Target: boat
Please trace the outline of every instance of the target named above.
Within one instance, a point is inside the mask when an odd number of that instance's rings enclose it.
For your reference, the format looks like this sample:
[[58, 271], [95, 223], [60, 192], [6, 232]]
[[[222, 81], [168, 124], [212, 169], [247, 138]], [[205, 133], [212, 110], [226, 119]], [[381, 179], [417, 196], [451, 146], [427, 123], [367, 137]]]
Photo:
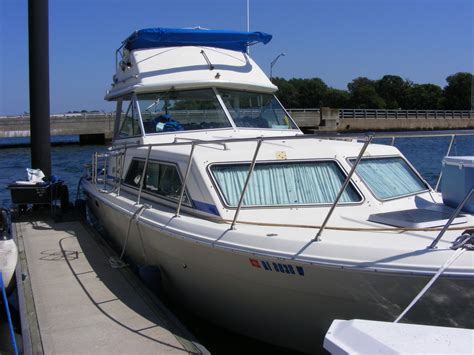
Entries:
[[[114, 266], [131, 261], [139, 266], [158, 267], [163, 290], [177, 303], [214, 323], [245, 335], [280, 346], [306, 352], [320, 351], [325, 333], [333, 319], [393, 320], [455, 251], [459, 236], [471, 234], [474, 226], [473, 212], [465, 211], [470, 202], [461, 201], [454, 207], [444, 203], [443, 196], [429, 185], [396, 147], [373, 143], [373, 136], [338, 140], [303, 134], [275, 95], [277, 89], [247, 52], [248, 45], [270, 42], [271, 35], [261, 32], [242, 32], [218, 30], [153, 28], [140, 30], [127, 37], [116, 53], [116, 73], [104, 99], [117, 102], [114, 140], [107, 152], [93, 155], [90, 173], [80, 181], [89, 210], [100, 222], [120, 252]], [[466, 252], [453, 262], [426, 295], [404, 318], [404, 322], [474, 328], [474, 261], [472, 252]]]
[[12, 235], [12, 229], [10, 212], [6, 209], [2, 208], [0, 210], [0, 271], [2, 279], [2, 284], [8, 293], [13, 289], [15, 282], [13, 278], [18, 260], [18, 250]]
[[474, 333], [473, 329], [458, 328], [387, 322], [354, 319], [356, 320], [334, 320], [325, 338], [324, 348], [333, 355], [352, 354], [465, 354], [472, 354], [474, 345], [473, 343]]

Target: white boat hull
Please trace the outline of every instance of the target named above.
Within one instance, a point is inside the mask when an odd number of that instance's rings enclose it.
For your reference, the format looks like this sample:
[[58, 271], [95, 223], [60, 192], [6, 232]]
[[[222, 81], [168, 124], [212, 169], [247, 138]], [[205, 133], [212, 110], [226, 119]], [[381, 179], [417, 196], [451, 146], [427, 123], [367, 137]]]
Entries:
[[[201, 316], [227, 328], [270, 343], [307, 352], [315, 352], [321, 349], [324, 336], [333, 319], [350, 319], [357, 318], [388, 321], [393, 321], [428, 281], [429, 276], [415, 276], [408, 274], [350, 270], [298, 262], [291, 260], [257, 256], [253, 254], [221, 248], [187, 239], [172, 231], [141, 221], [137, 224], [133, 222], [125, 253], [139, 265], [154, 265], [160, 267], [164, 286], [175, 301]], [[474, 319], [465, 311], [474, 305], [474, 282], [473, 278], [457, 279], [441, 278], [409, 314], [407, 319], [416, 323], [474, 328]], [[91, 210], [99, 219], [116, 245], [122, 249], [131, 215], [104, 203], [89, 203]]]

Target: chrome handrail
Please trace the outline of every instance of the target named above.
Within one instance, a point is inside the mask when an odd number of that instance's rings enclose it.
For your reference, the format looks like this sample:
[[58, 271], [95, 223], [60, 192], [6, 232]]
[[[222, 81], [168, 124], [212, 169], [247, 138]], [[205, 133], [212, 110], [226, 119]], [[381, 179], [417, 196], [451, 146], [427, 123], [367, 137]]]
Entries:
[[[173, 141], [162, 143], [150, 143], [146, 144], [134, 143], [130, 144], [126, 142], [113, 146], [108, 150], [111, 152], [124, 149], [121, 174], [125, 173], [124, 168], [126, 152], [128, 148], [148, 147], [149, 152], [154, 147], [178, 146], [215, 144], [223, 146], [224, 150], [228, 150], [228, 143], [252, 142], [257, 141], [257, 146], [256, 153], [258, 153], [261, 143], [269, 141], [284, 141], [293, 140], [312, 139], [316, 138], [321, 139], [339, 139], [343, 140], [348, 139], [362, 139], [366, 140], [366, 145], [368, 136], [361, 134], [343, 134], [335, 133], [325, 134], [301, 135], [301, 134], [285, 136], [258, 137], [238, 138], [229, 138], [210, 140], [204, 140], [185, 137], [174, 137]], [[392, 138], [392, 146], [397, 138], [447, 137], [451, 137], [451, 142], [447, 153], [449, 154], [453, 145], [454, 137], [465, 136], [474, 136], [474, 130], [450, 130], [452, 131], [421, 132], [393, 132], [371, 133], [368, 140], [387, 138]], [[182, 200], [184, 197], [184, 191], [190, 167], [190, 161], [188, 161], [187, 172], [181, 191], [175, 216], [179, 216], [180, 210], [182, 206]], [[234, 229], [243, 200], [243, 195], [247, 187], [250, 175], [247, 175], [247, 180], [240, 198], [239, 204], [230, 229]], [[326, 217], [328, 220], [337, 204], [331, 206], [330, 212]], [[324, 229], [325, 223], [314, 239], [317, 240]], [[117, 192], [119, 195], [123, 178], [120, 178]], [[250, 171], [251, 174], [254, 168], [256, 156], [255, 154]], [[97, 169], [97, 152], [94, 159], [95, 167], [94, 171]], [[141, 186], [137, 203], [139, 204], [143, 186]], [[93, 183], [97, 178], [97, 172], [93, 171]], [[353, 171], [346, 180], [348, 184]], [[146, 166], [149, 158], [148, 153]], [[340, 195], [338, 199], [342, 196], [343, 190]], [[191, 149], [192, 153], [195, 150]]]
[[[456, 134], [453, 134], [451, 138], [451, 139], [446, 156], [449, 156], [456, 136]], [[439, 191], [438, 190], [442, 177], [443, 173], [442, 169], [441, 171], [436, 184], [435, 191]]]
[[472, 188], [466, 195], [451, 216], [438, 235], [428, 248], [431, 249], [435, 248], [437, 244], [444, 234], [449, 227], [465, 205], [470, 199], [474, 193], [474, 188]]
[[121, 195], [120, 194], [122, 183], [122, 182], [124, 178], [124, 172], [125, 164], [127, 149], [128, 149], [126, 145], [125, 148], [121, 155], [121, 163], [120, 172], [120, 176], [117, 189], [117, 196]]
[[313, 241], [321, 241], [320, 237], [326, 226], [342, 195], [349, 184], [354, 173], [362, 158], [362, 157], [373, 138], [373, 136], [369, 135], [359, 154], [349, 173], [346, 178], [337, 195], [336, 198], [327, 214], [319, 230]]
[[179, 215], [185, 190], [187, 180], [190, 170], [195, 147], [195, 142], [193, 142], [191, 146], [191, 150], [189, 156], [186, 170], [183, 182], [182, 183], [178, 205], [176, 210], [175, 217], [179, 217]]
[[141, 197], [142, 192], [145, 179], [146, 179], [146, 175], [150, 154], [152, 147], [150, 146], [149, 145], [147, 155], [143, 169], [142, 174], [140, 181], [140, 185], [137, 200], [137, 205], [140, 205]]
[[[260, 139], [264, 141], [293, 140], [312, 139], [316, 138], [321, 139], [357, 139], [364, 140], [367, 138], [367, 134], [362, 133], [358, 134], [322, 133], [323, 134], [309, 134], [303, 135], [301, 134], [285, 136], [258, 137], [238, 138], [229, 138], [210, 140], [189, 139], [185, 137], [175, 137], [174, 141], [163, 143], [154, 143], [142, 144], [138, 143], [127, 145], [129, 148], [153, 146], [153, 147], [166, 146], [171, 146], [190, 145], [193, 141], [202, 144], [220, 144], [242, 142], [251, 142]], [[463, 136], [474, 136], [474, 130], [453, 130], [449, 131], [438, 131], [434, 132], [430, 131], [402, 132], [382, 132], [380, 133], [372, 132], [373, 139], [408, 138], [413, 138], [448, 137], [452, 137], [453, 134], [458, 137]], [[111, 147], [110, 151], [124, 149], [125, 143], [123, 144], [117, 144]], [[179, 142], [176, 140], [183, 140], [183, 142]]]
[[240, 196], [239, 201], [230, 229], [235, 229], [235, 225], [242, 205], [246, 190], [253, 172], [256, 162], [257, 157], [263, 140], [264, 139], [260, 138], [257, 141], [257, 145], [254, 154], [252, 162], [248, 173]]

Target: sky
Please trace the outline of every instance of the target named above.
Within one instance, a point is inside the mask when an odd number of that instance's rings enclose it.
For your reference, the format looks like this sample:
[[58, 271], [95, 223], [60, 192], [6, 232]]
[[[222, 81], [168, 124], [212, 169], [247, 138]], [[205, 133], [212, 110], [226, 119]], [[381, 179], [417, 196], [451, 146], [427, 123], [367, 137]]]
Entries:
[[[474, 0], [250, 0], [250, 30], [270, 33], [274, 37], [269, 44], [252, 46], [250, 54], [268, 75], [271, 61], [283, 51], [286, 55], [280, 58], [273, 69], [273, 75], [285, 78], [320, 78], [331, 87], [345, 90], [350, 80], [362, 76], [377, 80], [386, 74], [398, 75], [417, 83], [432, 83], [444, 87], [446, 77], [457, 72], [474, 72]], [[171, 1], [153, 0], [49, 0], [50, 74], [50, 113], [62, 113], [75, 110], [114, 110], [114, 105], [103, 100], [106, 91], [110, 86], [114, 72], [115, 51], [129, 34], [138, 29], [154, 27], [201, 27], [215, 29], [245, 30], [247, 26], [247, 0], [175, 0]], [[0, 0], [0, 115], [14, 115], [29, 111], [28, 70], [28, 25], [27, 0]]]

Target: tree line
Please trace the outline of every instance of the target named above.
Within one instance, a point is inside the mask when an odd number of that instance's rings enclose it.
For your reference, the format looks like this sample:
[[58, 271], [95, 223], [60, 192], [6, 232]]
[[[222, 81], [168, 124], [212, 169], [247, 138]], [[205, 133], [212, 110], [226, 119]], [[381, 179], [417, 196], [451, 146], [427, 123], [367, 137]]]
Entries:
[[377, 80], [372, 80], [365, 77], [359, 77], [351, 81], [347, 86], [347, 90], [341, 90], [330, 87], [319, 78], [304, 79], [294, 78], [287, 80], [283, 78], [276, 77], [271, 80], [278, 88], [277, 96], [285, 107], [292, 108], [313, 108], [322, 107], [345, 108], [373, 109], [436, 110], [471, 110], [471, 92], [474, 75], [466, 72], [460, 72], [446, 77], [447, 85], [443, 88], [434, 84], [417, 84], [396, 75], [386, 75]]

